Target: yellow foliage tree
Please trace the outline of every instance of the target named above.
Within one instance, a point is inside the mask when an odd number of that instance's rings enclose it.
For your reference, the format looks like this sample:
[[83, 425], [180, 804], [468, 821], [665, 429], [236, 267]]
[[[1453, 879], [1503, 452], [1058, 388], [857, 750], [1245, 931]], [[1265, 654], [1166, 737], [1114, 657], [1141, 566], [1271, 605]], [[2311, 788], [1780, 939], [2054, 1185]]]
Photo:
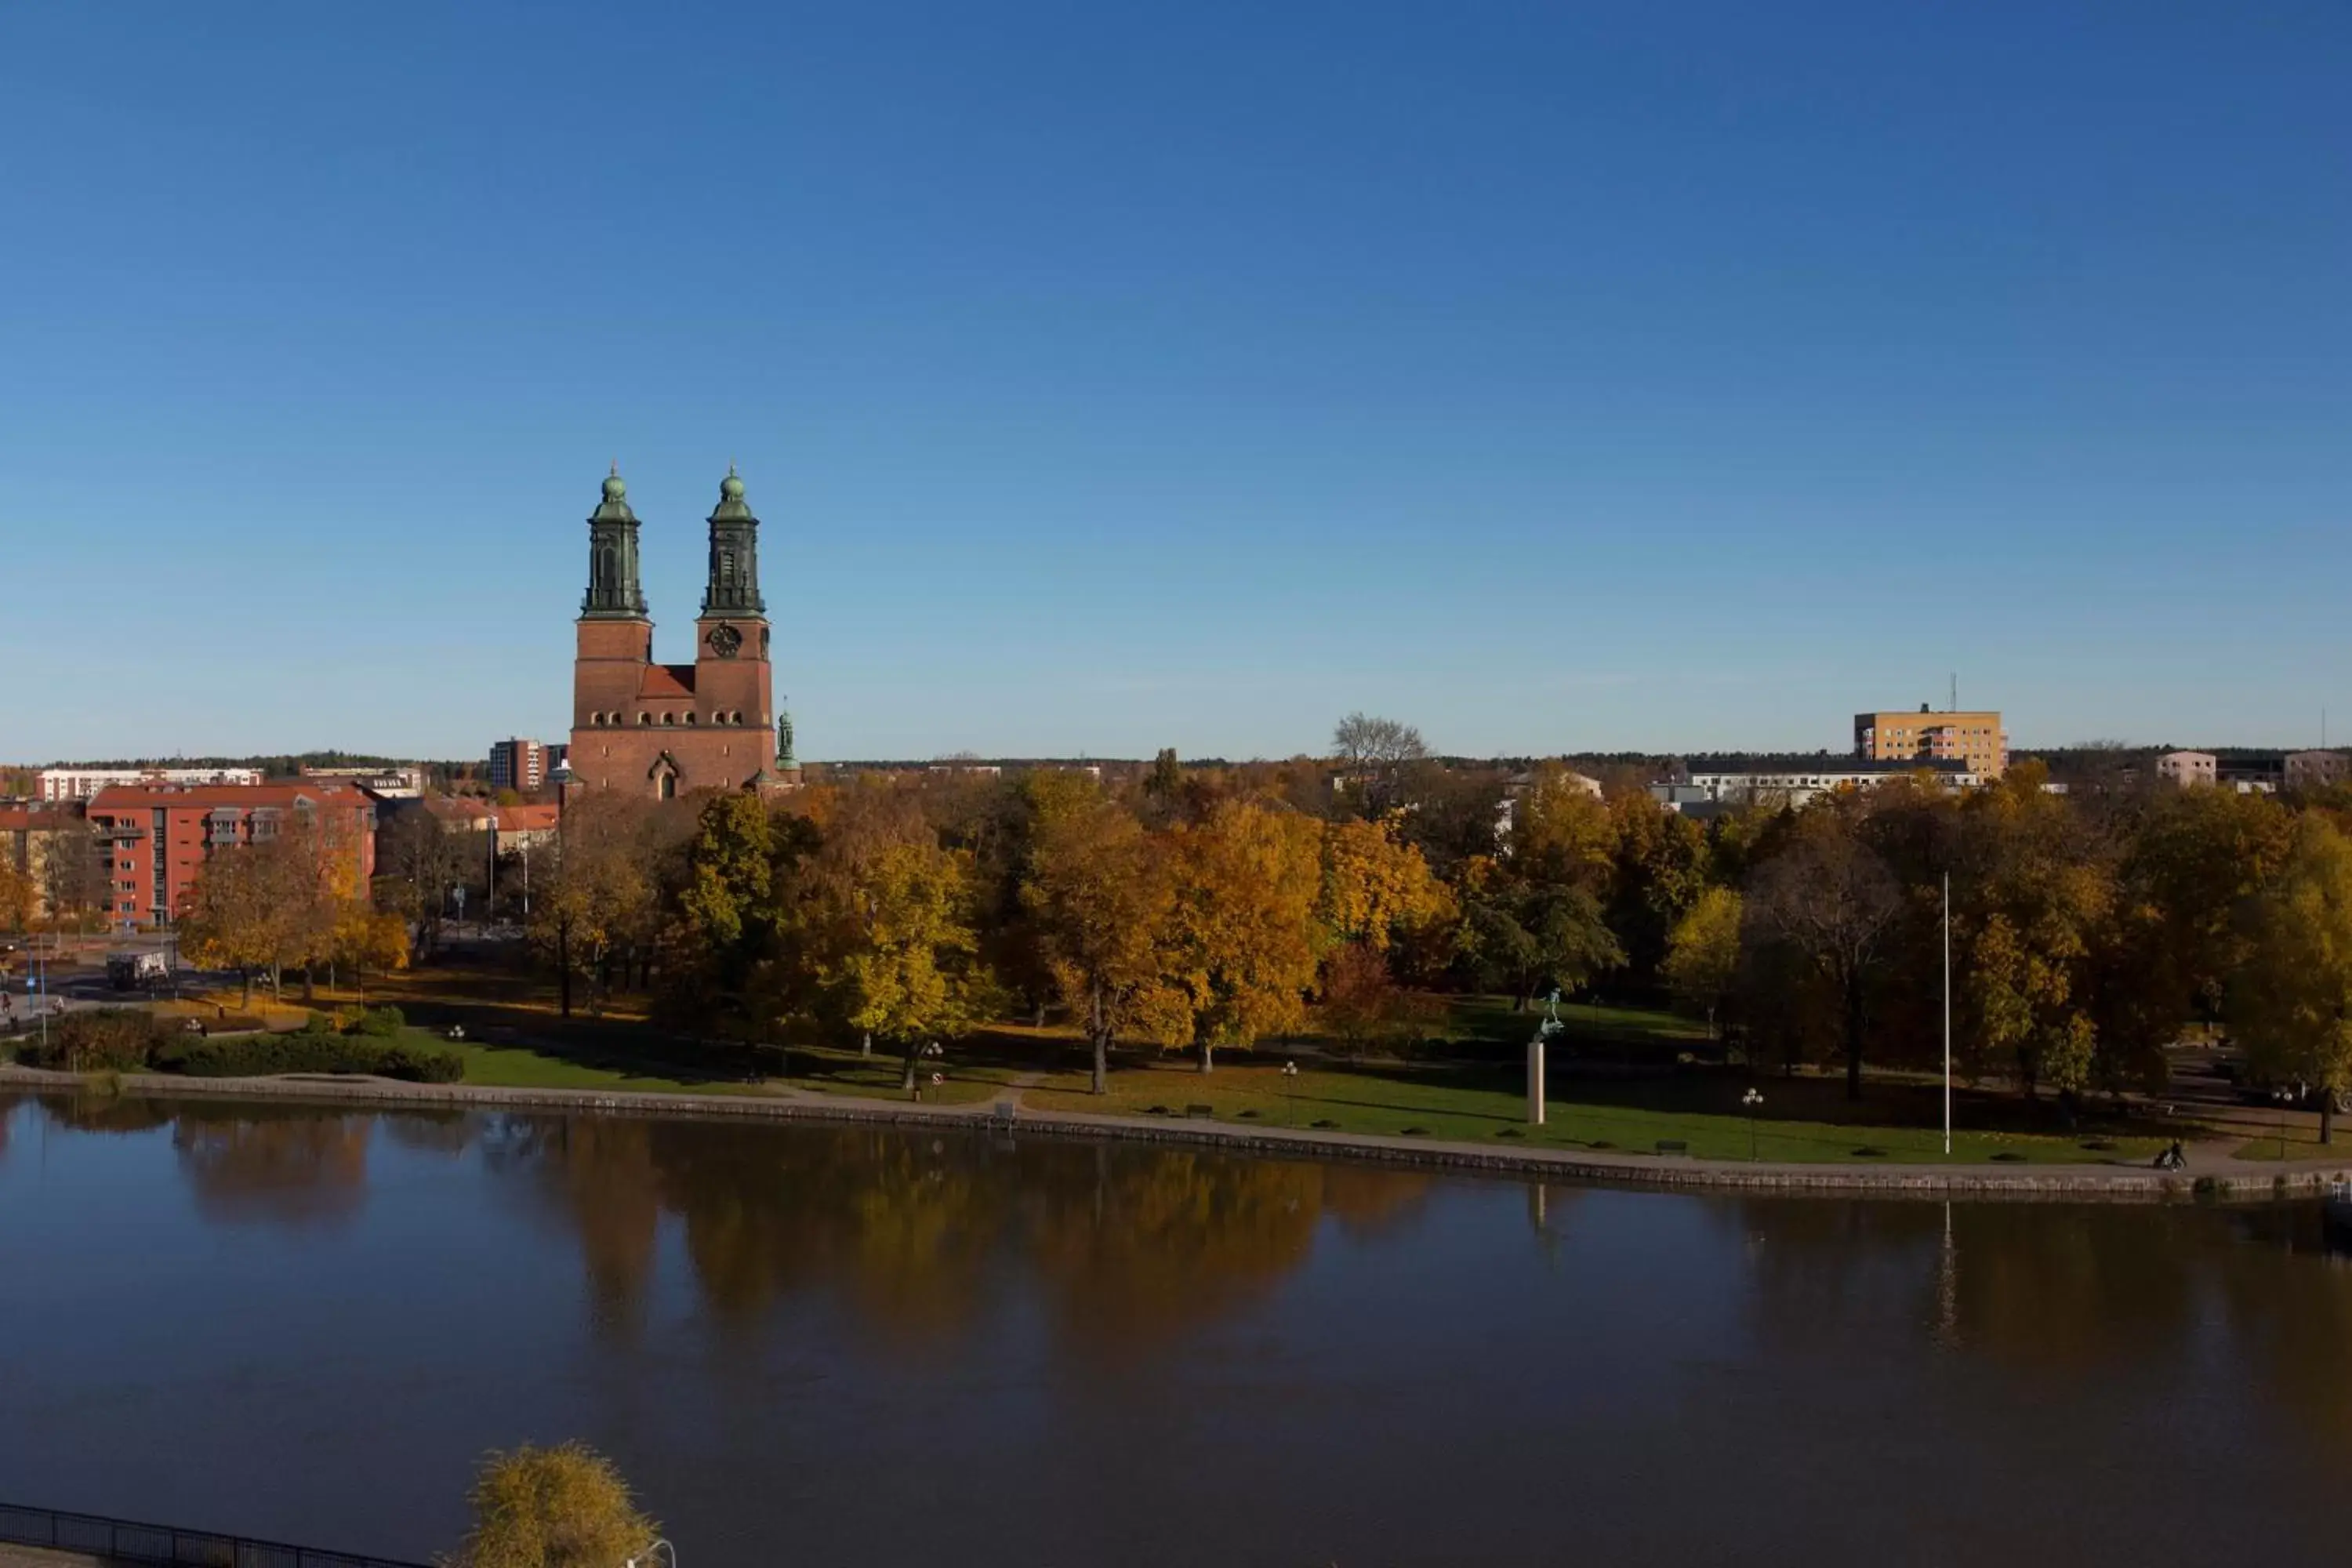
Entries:
[[1035, 833], [1030, 876], [1021, 889], [1021, 901], [1038, 929], [1043, 959], [1060, 997], [1080, 1022], [1092, 1051], [1092, 1092], [1106, 1093], [1109, 1047], [1120, 1034], [1179, 1045], [1190, 1038], [1191, 1012], [1185, 993], [1169, 982], [1163, 952], [1175, 910], [1174, 891], [1161, 846], [1123, 807], [1099, 800], [1042, 819]]
[[1317, 913], [1328, 932], [1339, 941], [1360, 942], [1376, 952], [1387, 949], [1393, 934], [1422, 926], [1442, 916], [1452, 905], [1447, 890], [1432, 874], [1419, 847], [1400, 841], [1391, 820], [1348, 820], [1325, 825], [1321, 847], [1321, 881]]
[[486, 1457], [469, 1497], [475, 1523], [450, 1568], [615, 1568], [643, 1557], [658, 1534], [658, 1526], [638, 1510], [625, 1482], [611, 1461], [580, 1443], [548, 1448], [529, 1446]]
[[2298, 1082], [2319, 1095], [2322, 1142], [2332, 1142], [2336, 1099], [2352, 1089], [2352, 840], [2317, 812], [2297, 818], [2284, 864], [2252, 906], [2247, 924], [2251, 942], [2231, 998], [2231, 1021], [2246, 1042], [2250, 1062], [2279, 1083]]
[[1315, 914], [1322, 886], [1321, 833], [1318, 823], [1291, 809], [1244, 799], [1222, 802], [1203, 822], [1176, 828], [1170, 839], [1176, 902], [1169, 952], [1172, 982], [1186, 993], [1202, 1072], [1213, 1070], [1213, 1050], [1219, 1044], [1247, 1047], [1265, 1036], [1295, 1029], [1304, 1018], [1306, 992], [1314, 981], [1323, 936]]

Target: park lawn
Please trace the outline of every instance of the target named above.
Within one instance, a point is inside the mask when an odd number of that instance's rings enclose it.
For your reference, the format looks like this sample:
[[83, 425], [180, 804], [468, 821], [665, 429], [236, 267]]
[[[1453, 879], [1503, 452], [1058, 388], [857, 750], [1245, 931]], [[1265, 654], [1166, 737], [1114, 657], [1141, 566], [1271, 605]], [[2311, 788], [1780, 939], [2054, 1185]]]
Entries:
[[[901, 1086], [903, 1058], [896, 1052], [879, 1048], [868, 1058], [851, 1048], [795, 1045], [790, 1052], [790, 1077], [777, 1081], [791, 1089], [840, 1096], [904, 1102], [909, 1098]], [[1014, 1068], [1000, 1064], [957, 1063], [952, 1058], [922, 1068], [924, 1103], [950, 1105], [971, 1104], [992, 1099], [1019, 1075]], [[935, 1086], [927, 1082], [929, 1072], [941, 1071], [947, 1081]]]
[[[1659, 1141], [1682, 1141], [1692, 1158], [1748, 1159], [1751, 1127], [1742, 1116], [1550, 1099], [1544, 1129], [1526, 1127], [1524, 1100], [1517, 1093], [1444, 1081], [1449, 1075], [1304, 1069], [1286, 1084], [1276, 1063], [1234, 1062], [1206, 1075], [1172, 1060], [1115, 1072], [1106, 1096], [1063, 1089], [1032, 1089], [1023, 1104], [1037, 1110], [1107, 1115], [1182, 1114], [1193, 1104], [1208, 1105], [1218, 1121], [1307, 1128], [1322, 1121], [1348, 1132], [1552, 1148], [1654, 1154]], [[1940, 1129], [1760, 1119], [1752, 1127], [1757, 1158], [1781, 1163], [1944, 1163]], [[2158, 1138], [2093, 1139], [1964, 1130], [1955, 1136], [1952, 1163], [1983, 1163], [2000, 1153], [2021, 1163], [2143, 1163], [2165, 1145]]]
[[[2315, 1129], [2291, 1131], [2284, 1143], [2284, 1160], [2291, 1163], [2300, 1161], [2330, 1161], [2352, 1165], [2352, 1139], [2340, 1138], [2335, 1144], [2320, 1144]], [[2242, 1161], [2281, 1163], [2281, 1141], [2275, 1132], [2246, 1142], [2234, 1150], [2232, 1158]]]
[[[1563, 1001], [1558, 1010], [1563, 1031], [1554, 1040], [1564, 1045], [1585, 1041], [1671, 1046], [1690, 1050], [1709, 1043], [1705, 1023], [1668, 1011]], [[1547, 1013], [1540, 1001], [1516, 1012], [1512, 997], [1493, 995], [1446, 996], [1447, 1013], [1444, 1032], [1447, 1037], [1525, 1044]]]
[[606, 1058], [585, 1060], [551, 1055], [525, 1047], [452, 1040], [430, 1031], [413, 1028], [403, 1031], [403, 1040], [416, 1047], [457, 1053], [466, 1062], [465, 1084], [487, 1087], [602, 1090], [653, 1093], [756, 1094], [763, 1091], [761, 1085], [698, 1077], [690, 1073], [672, 1077], [658, 1065]]

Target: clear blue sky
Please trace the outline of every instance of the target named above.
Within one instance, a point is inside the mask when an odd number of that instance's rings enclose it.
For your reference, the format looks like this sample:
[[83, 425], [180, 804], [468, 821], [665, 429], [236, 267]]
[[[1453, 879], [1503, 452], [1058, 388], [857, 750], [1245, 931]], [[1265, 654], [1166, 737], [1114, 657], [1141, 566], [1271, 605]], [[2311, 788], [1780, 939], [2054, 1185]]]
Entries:
[[1393, 714], [1454, 752], [1843, 746], [1853, 710], [1943, 698], [2005, 709], [2016, 742], [2305, 742], [2352, 721], [2352, 5], [2311, 4], [1440, 4], [437, 5], [7, 5], [0, 25], [0, 758], [340, 747], [470, 756], [504, 733], [562, 733], [589, 512], [609, 458], [629, 478], [663, 657], [688, 658], [706, 515], [731, 458], [758, 511], [783, 689], [810, 758], [952, 752], [1276, 755], [1318, 747], [1349, 709]]

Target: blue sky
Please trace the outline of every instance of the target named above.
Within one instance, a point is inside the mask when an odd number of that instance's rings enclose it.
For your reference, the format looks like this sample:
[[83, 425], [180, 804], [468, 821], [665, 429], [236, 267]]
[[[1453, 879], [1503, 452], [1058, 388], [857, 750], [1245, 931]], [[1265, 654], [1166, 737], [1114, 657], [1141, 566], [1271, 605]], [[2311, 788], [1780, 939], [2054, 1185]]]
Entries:
[[0, 758], [340, 747], [472, 756], [499, 735], [562, 733], [589, 511], [609, 459], [630, 479], [663, 657], [688, 658], [706, 516], [731, 458], [757, 510], [782, 688], [810, 758], [954, 752], [1276, 755], [1317, 748], [1349, 709], [1391, 713], [1460, 752], [1842, 746], [1854, 710], [1959, 696], [2007, 710], [2013, 740], [2302, 744], [2352, 724], [2352, 10], [2340, 4], [1295, 4], [435, 5], [112, 5], [0, 10]]

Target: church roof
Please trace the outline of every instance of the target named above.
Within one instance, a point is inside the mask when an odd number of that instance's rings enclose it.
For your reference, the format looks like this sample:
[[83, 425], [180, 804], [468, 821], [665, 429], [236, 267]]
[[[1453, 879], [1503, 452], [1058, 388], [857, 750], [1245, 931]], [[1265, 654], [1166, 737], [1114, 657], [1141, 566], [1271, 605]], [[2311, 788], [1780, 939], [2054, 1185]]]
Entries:
[[654, 665], [645, 666], [638, 694], [641, 698], [691, 698], [695, 695], [695, 667], [691, 665]]

